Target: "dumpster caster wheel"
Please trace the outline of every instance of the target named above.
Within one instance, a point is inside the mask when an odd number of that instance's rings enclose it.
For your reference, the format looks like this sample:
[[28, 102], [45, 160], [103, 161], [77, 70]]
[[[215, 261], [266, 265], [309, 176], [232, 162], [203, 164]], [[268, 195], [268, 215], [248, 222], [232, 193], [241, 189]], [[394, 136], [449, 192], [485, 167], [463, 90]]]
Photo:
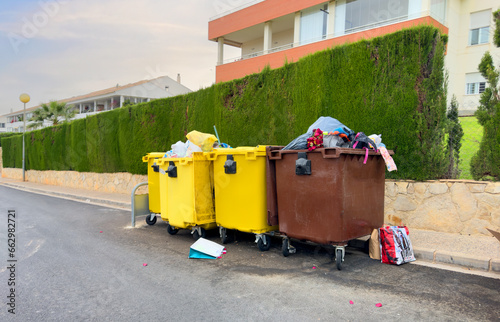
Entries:
[[343, 255], [343, 249], [339, 248], [337, 248], [336, 251], [336, 266], [338, 270], [340, 270], [342, 269]]
[[[206, 237], [206, 231], [205, 229], [200, 227], [201, 228], [195, 228], [195, 230], [193, 232], [193, 237], [196, 241], [197, 240], [201, 237], [204, 238]], [[200, 233], [199, 231], [201, 231], [201, 235]]]
[[270, 236], [266, 235], [262, 235], [261, 238], [258, 238], [257, 244], [260, 251], [268, 251], [270, 248], [271, 244], [271, 240]]
[[220, 235], [222, 244], [227, 244], [229, 242], [229, 238], [227, 234], [227, 229], [223, 227], [220, 227]]
[[169, 224], [167, 226], [167, 230], [170, 235], [174, 235], [177, 234], [177, 233], [179, 230], [173, 227]]
[[151, 216], [151, 214], [147, 215], [145, 220], [148, 225], [154, 225], [156, 223], [157, 219], [156, 215]]
[[288, 238], [284, 238], [282, 242], [282, 253], [284, 257], [288, 257], [290, 253], [289, 248], [289, 240]]

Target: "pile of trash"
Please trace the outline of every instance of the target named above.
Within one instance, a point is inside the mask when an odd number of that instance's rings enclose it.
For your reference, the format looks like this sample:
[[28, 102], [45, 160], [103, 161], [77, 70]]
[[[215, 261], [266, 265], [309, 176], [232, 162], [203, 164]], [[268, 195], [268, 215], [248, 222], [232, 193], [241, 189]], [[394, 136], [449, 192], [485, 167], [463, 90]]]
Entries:
[[179, 141], [172, 145], [170, 151], [165, 152], [164, 158], [180, 158], [193, 156], [192, 155], [193, 152], [210, 152], [217, 148], [221, 147], [226, 148], [230, 148], [230, 146], [224, 143], [219, 144], [218, 139], [215, 135], [211, 134], [203, 133], [195, 130], [190, 132], [186, 135], [187, 141], [185, 142]]
[[299, 136], [282, 149], [285, 150], [304, 150], [313, 151], [319, 148], [343, 148], [366, 149], [365, 164], [367, 159], [369, 150], [380, 152], [385, 162], [389, 172], [397, 170], [396, 164], [382, 141], [382, 134], [372, 134], [368, 136], [362, 132], [355, 132], [343, 124], [335, 118], [322, 116], [308, 128], [307, 132]]

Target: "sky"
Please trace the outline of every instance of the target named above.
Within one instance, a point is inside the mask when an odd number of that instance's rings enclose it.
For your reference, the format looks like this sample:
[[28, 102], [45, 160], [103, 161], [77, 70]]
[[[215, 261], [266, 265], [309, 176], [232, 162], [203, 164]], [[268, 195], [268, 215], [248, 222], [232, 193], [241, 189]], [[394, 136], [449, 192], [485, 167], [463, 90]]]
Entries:
[[[0, 115], [24, 109], [19, 97], [23, 93], [28, 93], [31, 98], [27, 108], [54, 100], [68, 98], [115, 86], [122, 85], [166, 75], [174, 79], [181, 74], [181, 83], [194, 91], [211, 86], [215, 80], [215, 68], [217, 57], [217, 43], [208, 40], [208, 23], [210, 18], [249, 3], [250, 0], [100, 0], [0, 0]], [[238, 57], [239, 49], [225, 46], [224, 58]]]

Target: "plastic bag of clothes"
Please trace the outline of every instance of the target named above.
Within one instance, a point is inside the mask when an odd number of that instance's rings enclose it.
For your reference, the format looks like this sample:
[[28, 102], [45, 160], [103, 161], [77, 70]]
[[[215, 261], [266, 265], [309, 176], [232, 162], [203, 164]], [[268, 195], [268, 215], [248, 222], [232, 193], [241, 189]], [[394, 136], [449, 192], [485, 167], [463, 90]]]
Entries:
[[409, 236], [409, 229], [405, 226], [386, 226], [379, 229], [381, 256], [382, 263], [400, 265], [408, 262], [415, 261], [415, 258], [411, 243]]
[[335, 118], [322, 116], [317, 119], [308, 129], [308, 130], [305, 134], [301, 135], [292, 141], [286, 146], [282, 150], [301, 150], [309, 148], [306, 140], [314, 135], [314, 130], [319, 129], [324, 132], [333, 132], [339, 128], [349, 135], [353, 135], [354, 132]]

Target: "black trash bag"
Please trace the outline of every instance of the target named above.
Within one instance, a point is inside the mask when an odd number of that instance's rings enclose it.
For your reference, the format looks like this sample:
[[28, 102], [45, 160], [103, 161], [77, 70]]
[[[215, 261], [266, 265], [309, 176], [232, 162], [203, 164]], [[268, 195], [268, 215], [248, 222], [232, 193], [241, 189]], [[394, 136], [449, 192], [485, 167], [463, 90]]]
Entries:
[[[358, 149], [362, 149], [364, 148], [368, 149], [372, 149], [376, 151], [378, 150], [376, 143], [371, 139], [366, 136], [363, 132], [358, 132], [355, 137], [353, 141], [351, 141], [350, 147]], [[371, 148], [370, 147], [371, 144]]]
[[302, 150], [307, 149], [307, 139], [313, 135], [312, 131], [311, 133], [306, 133], [301, 135], [292, 141], [286, 146], [281, 150]]

